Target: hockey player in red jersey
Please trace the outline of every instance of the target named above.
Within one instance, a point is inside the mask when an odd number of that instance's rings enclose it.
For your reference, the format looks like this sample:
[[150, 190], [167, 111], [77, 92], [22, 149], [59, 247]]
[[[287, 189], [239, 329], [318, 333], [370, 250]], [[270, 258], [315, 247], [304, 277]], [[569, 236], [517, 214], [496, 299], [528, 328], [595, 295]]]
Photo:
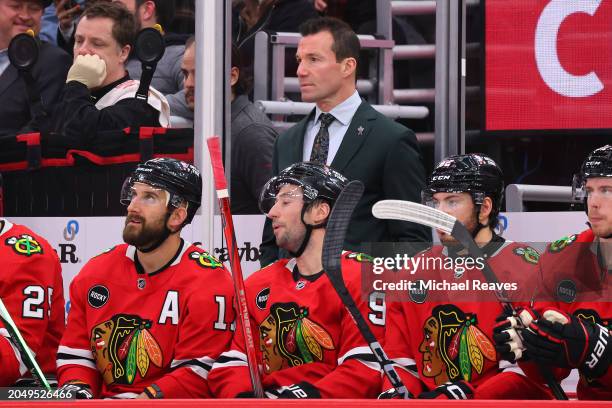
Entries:
[[[0, 296], [12, 318], [30, 349], [35, 353], [36, 360], [46, 376], [55, 374], [55, 361], [57, 348], [64, 330], [64, 305], [63, 286], [60, 263], [56, 253], [47, 241], [23, 225], [13, 224], [8, 220], [0, 218], [0, 258], [2, 262], [0, 269]], [[30, 383], [31, 377], [15, 345], [15, 341], [0, 322], [0, 387], [8, 387], [18, 382], [23, 385]]]
[[123, 243], [91, 259], [73, 280], [70, 291], [71, 306], [66, 331], [58, 351], [57, 362], [60, 386], [76, 391], [77, 398], [193, 398], [210, 396], [206, 378], [214, 361], [230, 344], [233, 325], [233, 289], [231, 277], [221, 264], [204, 250], [185, 241], [180, 236], [181, 229], [191, 221], [200, 205], [202, 190], [202, 179], [197, 167], [174, 159], [160, 158], [139, 165], [125, 183], [121, 195], [122, 203], [127, 204], [127, 215], [123, 232]]
[[[413, 397], [425, 399], [512, 399], [521, 398], [534, 399], [551, 398], [544, 388], [516, 371], [516, 366], [501, 360], [495, 349], [492, 337], [497, 317], [504, 308], [492, 291], [478, 289], [487, 283], [479, 266], [480, 260], [471, 258], [461, 244], [450, 235], [437, 230], [441, 243], [418, 255], [423, 261], [411, 275], [415, 280], [443, 282], [451, 289], [433, 290], [415, 289], [407, 292], [407, 299], [392, 298], [387, 291], [388, 308], [387, 331], [385, 335], [385, 350], [398, 368], [398, 372]], [[470, 231], [500, 283], [515, 284], [515, 290], [508, 290], [508, 296], [517, 300], [524, 300], [530, 293], [530, 280], [536, 280], [538, 253], [529, 246], [508, 241], [494, 233], [503, 193], [503, 178], [501, 170], [491, 158], [479, 154], [451, 156], [437, 164], [423, 193], [424, 203], [452, 215]], [[382, 398], [393, 398], [397, 396], [388, 380], [384, 379]]]
[[590, 228], [578, 234], [560, 239], [550, 244], [541, 258], [542, 285], [538, 300], [531, 309], [519, 315], [521, 325], [518, 330], [522, 337], [522, 343], [513, 345], [515, 350], [522, 345], [522, 354], [530, 359], [553, 368], [560, 378], [565, 377], [572, 368], [577, 368], [580, 375], [577, 390], [578, 399], [612, 400], [612, 371], [610, 367], [612, 356], [612, 302], [610, 272], [612, 268], [612, 145], [607, 145], [591, 152], [582, 165], [579, 173], [574, 176], [573, 188], [574, 196], [584, 200]]
[[[344, 176], [324, 165], [308, 162], [293, 164], [268, 182], [261, 193], [260, 208], [271, 219], [278, 246], [290, 252], [294, 258], [280, 260], [256, 272], [245, 281], [247, 301], [261, 367], [262, 382], [268, 398], [360, 398], [375, 397], [380, 386], [381, 371], [373, 355], [322, 268], [322, 247], [327, 219], [337, 197], [348, 181]], [[237, 333], [230, 349], [216, 361], [209, 376], [210, 389], [219, 397], [253, 397], [242, 335]], [[345, 252], [342, 258], [342, 272], [346, 285], [364, 316], [368, 316], [370, 325], [375, 335], [381, 339], [384, 326], [384, 299], [375, 291], [365, 303], [361, 296], [361, 266], [367, 257], [359, 253]]]

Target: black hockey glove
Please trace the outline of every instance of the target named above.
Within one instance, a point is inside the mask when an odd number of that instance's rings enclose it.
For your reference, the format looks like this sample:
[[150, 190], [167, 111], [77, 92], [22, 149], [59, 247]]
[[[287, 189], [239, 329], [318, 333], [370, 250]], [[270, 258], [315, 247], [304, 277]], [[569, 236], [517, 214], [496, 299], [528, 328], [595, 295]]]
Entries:
[[611, 362], [612, 350], [609, 330], [597, 324], [571, 316], [554, 309], [549, 309], [542, 312], [542, 317], [532, 322], [528, 329], [522, 330], [523, 343], [532, 358], [536, 361], [548, 365], [566, 368], [576, 368], [588, 378], [597, 378], [606, 373]]
[[519, 309], [516, 315], [512, 314], [508, 311], [504, 311], [501, 315], [496, 318], [496, 324], [493, 329], [493, 339], [495, 343], [495, 348], [501, 359], [514, 363], [518, 360], [526, 360], [525, 348], [521, 338], [521, 330], [528, 326], [534, 320], [535, 312], [530, 309]]
[[[391, 388], [387, 390], [378, 395], [377, 399], [403, 399], [401, 395], [397, 392], [395, 388]], [[409, 399], [413, 399], [414, 397], [413, 395], [409, 393]]]
[[89, 385], [83, 382], [77, 380], [73, 380], [66, 383], [58, 389], [58, 393], [64, 392], [73, 394], [76, 399], [94, 399], [93, 394]]
[[474, 395], [474, 390], [470, 384], [462, 380], [450, 383], [439, 386], [433, 390], [424, 392], [418, 395], [418, 399], [453, 399], [457, 400], [472, 399]]
[[278, 398], [287, 399], [292, 399], [315, 398], [321, 398], [320, 392], [311, 384], [307, 382], [301, 382], [283, 388], [282, 393], [281, 391]]

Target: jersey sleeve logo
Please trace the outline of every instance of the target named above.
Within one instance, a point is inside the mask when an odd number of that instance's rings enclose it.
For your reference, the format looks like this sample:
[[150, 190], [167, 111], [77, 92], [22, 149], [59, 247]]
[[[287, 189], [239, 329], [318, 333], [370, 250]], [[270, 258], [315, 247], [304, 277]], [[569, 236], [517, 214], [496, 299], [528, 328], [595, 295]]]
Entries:
[[372, 263], [373, 261], [373, 257], [364, 253], [351, 252], [346, 255], [346, 259], [351, 259], [361, 263]]
[[576, 241], [577, 235], [575, 234], [570, 236], [564, 237], [553, 242], [549, 245], [548, 250], [551, 253], [555, 253], [559, 252], [571, 244]]
[[435, 385], [439, 385], [460, 380], [471, 381], [474, 369], [479, 375], [482, 371], [486, 360], [496, 362], [496, 352], [492, 342], [481, 330], [478, 326], [478, 321], [475, 314], [466, 313], [454, 305], [447, 304], [437, 306], [432, 310], [432, 314], [425, 322], [423, 328], [424, 336], [418, 350], [422, 353], [423, 366], [422, 371], [424, 377], [434, 378]]
[[43, 249], [39, 242], [31, 236], [27, 234], [22, 234], [18, 236], [13, 236], [6, 239], [5, 242], [6, 245], [11, 247], [16, 254], [25, 256], [29, 257], [33, 255], [39, 254], [43, 254]]
[[205, 251], [193, 251], [189, 254], [189, 258], [195, 261], [200, 267], [214, 269], [219, 268], [223, 266], [221, 262], [215, 258]]
[[99, 257], [112, 251], [117, 247], [115, 246], [108, 248], [102, 252], [98, 254], [93, 257], [91, 259]]
[[519, 256], [528, 263], [536, 265], [538, 263], [540, 255], [536, 250], [528, 246], [523, 247], [514, 248], [513, 253]]
[[152, 322], [135, 315], [116, 314], [110, 319], [98, 324], [92, 329], [91, 338], [91, 348], [98, 368], [106, 385], [117, 384], [133, 384], [138, 374], [144, 380], [151, 364], [159, 368], [162, 368], [163, 358], [161, 349], [157, 341], [150, 332]]
[[276, 303], [271, 306], [270, 313], [259, 326], [260, 336], [260, 348], [263, 358], [264, 372], [268, 374], [283, 369], [313, 362], [322, 361], [324, 350], [334, 350], [333, 339], [323, 327], [309, 318], [308, 308], [299, 306], [293, 302], [288, 303]]

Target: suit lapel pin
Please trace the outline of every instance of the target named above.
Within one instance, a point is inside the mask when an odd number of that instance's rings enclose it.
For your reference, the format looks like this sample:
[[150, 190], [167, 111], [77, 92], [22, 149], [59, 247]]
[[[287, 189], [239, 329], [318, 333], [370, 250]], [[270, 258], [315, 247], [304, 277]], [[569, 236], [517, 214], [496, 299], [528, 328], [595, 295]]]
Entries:
[[359, 136], [362, 136], [364, 129], [364, 127], [363, 126], [359, 126], [357, 129], [357, 132]]

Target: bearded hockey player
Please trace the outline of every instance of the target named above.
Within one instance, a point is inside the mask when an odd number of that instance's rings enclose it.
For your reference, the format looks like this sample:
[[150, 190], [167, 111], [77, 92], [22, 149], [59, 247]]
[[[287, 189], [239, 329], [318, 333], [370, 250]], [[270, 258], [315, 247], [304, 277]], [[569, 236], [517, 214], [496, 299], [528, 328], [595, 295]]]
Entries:
[[70, 291], [71, 307], [66, 331], [58, 351], [57, 362], [60, 386], [75, 391], [77, 398], [190, 398], [211, 396], [206, 379], [213, 362], [229, 345], [231, 337], [233, 290], [231, 277], [222, 264], [203, 250], [181, 239], [180, 230], [191, 222], [200, 205], [202, 190], [202, 179], [197, 167], [174, 159], [161, 158], [150, 160], [138, 166], [124, 184], [120, 201], [128, 207], [123, 234], [125, 244], [119, 245], [91, 259], [73, 280]]
[[[322, 268], [322, 247], [327, 219], [338, 196], [348, 182], [344, 176], [324, 165], [306, 162], [294, 164], [282, 171], [265, 185], [260, 197], [260, 209], [271, 219], [277, 245], [291, 253], [293, 258], [279, 260], [251, 275], [245, 282], [247, 299], [252, 327], [256, 333], [256, 346], [262, 369], [262, 382], [267, 398], [360, 398], [375, 397], [380, 386], [381, 371], [374, 357]], [[209, 376], [209, 383], [214, 395], [221, 397], [253, 397], [242, 335], [237, 333], [230, 349], [216, 361]], [[361, 263], [366, 256], [346, 251], [342, 259], [342, 272], [346, 285], [364, 316], [368, 316], [374, 335], [382, 336], [384, 321], [384, 300], [379, 296], [373, 294], [369, 306], [361, 298]]]
[[[610, 367], [612, 356], [612, 340], [610, 334], [612, 327], [612, 293], [610, 279], [612, 267], [612, 145], [607, 145], [591, 152], [582, 165], [579, 173], [574, 176], [573, 189], [574, 197], [584, 199], [589, 228], [581, 233], [560, 239], [550, 244], [541, 259], [542, 287], [539, 298], [533, 308], [519, 314], [521, 326], [517, 329], [522, 336], [523, 355], [540, 364], [555, 368], [556, 375], [561, 378], [567, 376], [572, 368], [578, 369], [580, 377], [577, 388], [578, 399], [612, 400], [612, 371]], [[514, 344], [513, 351], [522, 344]]]
[[[468, 265], [461, 260], [470, 258], [465, 249], [450, 235], [438, 230], [437, 233], [442, 245], [437, 245], [419, 255], [424, 261], [412, 276], [423, 281], [443, 281], [462, 289], [451, 291], [418, 290], [409, 292], [409, 298], [402, 301], [388, 301], [387, 330], [385, 337], [385, 350], [398, 368], [398, 373], [414, 398], [437, 399], [504, 398], [549, 399], [550, 395], [544, 388], [517, 372], [497, 355], [492, 338], [496, 318], [504, 309], [492, 291], [474, 290], [476, 284], [487, 283], [478, 264], [483, 261], [475, 260], [470, 268], [449, 268], [441, 265]], [[516, 291], [508, 294], [520, 299], [529, 291], [529, 280], [537, 277], [538, 253], [527, 245], [509, 242], [495, 233], [504, 188], [502, 171], [492, 159], [479, 153], [449, 157], [437, 164], [423, 192], [424, 203], [456, 217], [471, 233], [500, 282], [517, 284]], [[384, 379], [382, 398], [393, 398], [397, 395], [388, 380]]]
[[[56, 351], [64, 330], [64, 305], [63, 286], [60, 263], [57, 255], [47, 241], [23, 225], [14, 224], [0, 217], [0, 259], [2, 263], [0, 270], [0, 296], [12, 318], [30, 349], [35, 353], [36, 360], [47, 378], [55, 373], [55, 363]], [[0, 387], [7, 387], [17, 383], [22, 386], [34, 384], [23, 360], [7, 330], [0, 322]]]

